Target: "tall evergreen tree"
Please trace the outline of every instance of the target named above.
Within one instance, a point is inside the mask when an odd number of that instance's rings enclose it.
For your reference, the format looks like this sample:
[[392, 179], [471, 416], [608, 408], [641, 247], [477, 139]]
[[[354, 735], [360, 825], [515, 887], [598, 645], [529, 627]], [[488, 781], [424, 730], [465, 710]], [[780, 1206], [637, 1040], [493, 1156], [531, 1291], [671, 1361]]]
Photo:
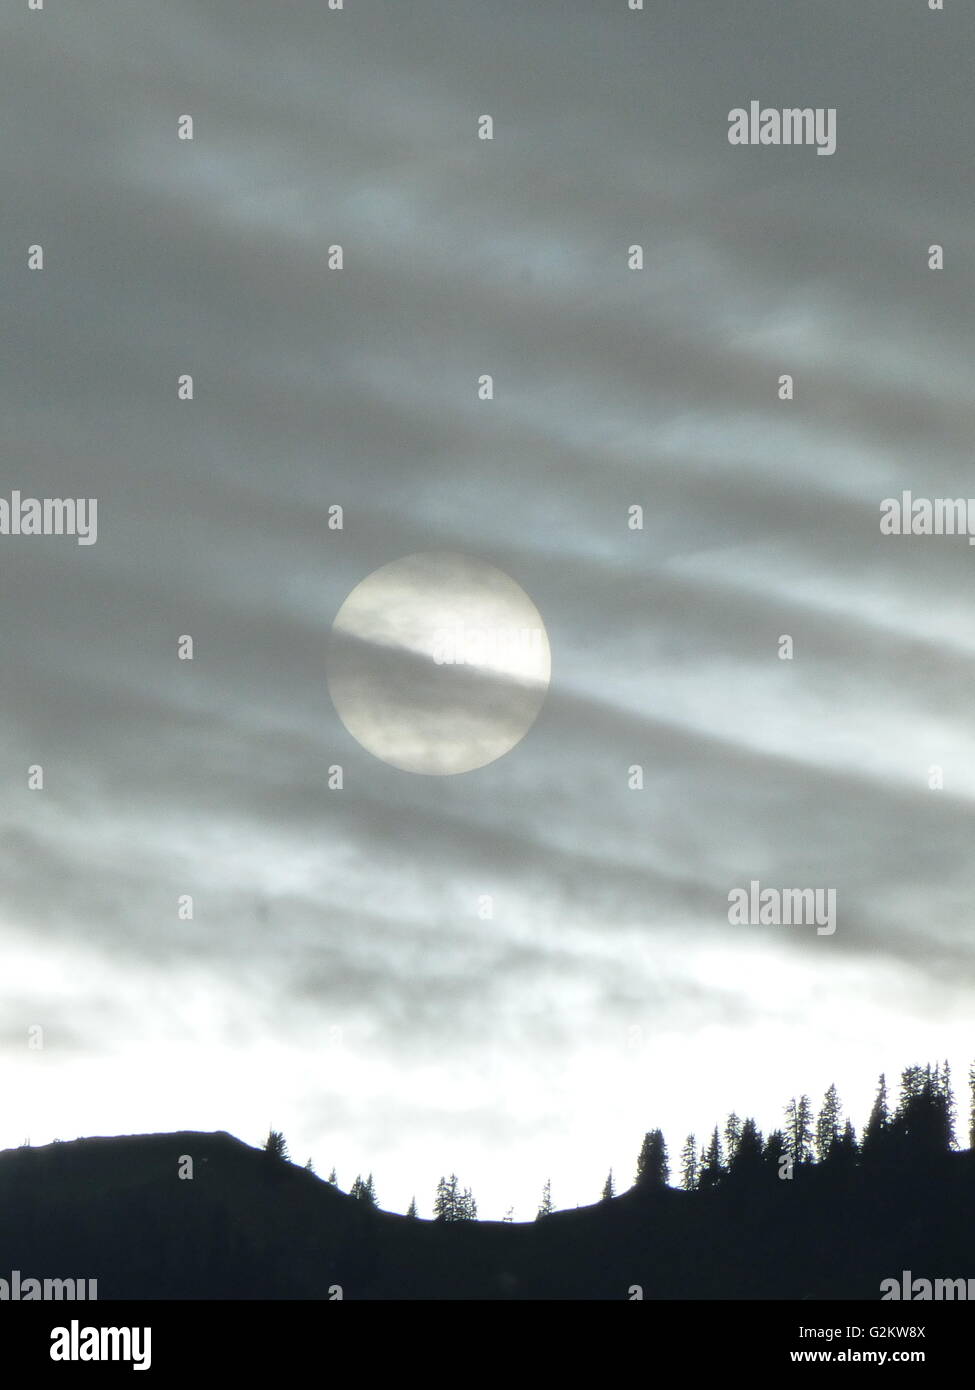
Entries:
[[449, 1180], [442, 1175], [438, 1183], [434, 1203], [434, 1218], [439, 1221], [452, 1221], [457, 1219], [458, 1191], [458, 1180], [456, 1175], [452, 1174]]
[[690, 1191], [696, 1189], [698, 1184], [699, 1166], [696, 1144], [696, 1136], [692, 1133], [687, 1136], [681, 1155], [681, 1184], [684, 1189]]
[[608, 1201], [614, 1198], [615, 1194], [615, 1186], [613, 1176], [612, 1168], [610, 1168], [603, 1190], [602, 1195], [602, 1201]]
[[768, 1135], [763, 1150], [763, 1162], [778, 1172], [781, 1171], [781, 1160], [789, 1154], [787, 1139], [785, 1133], [780, 1129], [776, 1129]]
[[377, 1201], [372, 1173], [364, 1180], [361, 1175], [357, 1175], [350, 1190], [350, 1194], [365, 1205], [373, 1208], [377, 1207]]
[[418, 1214], [415, 1196], [413, 1196], [406, 1213], [407, 1218], [412, 1219], [418, 1219]]
[[739, 1176], [760, 1172], [763, 1155], [763, 1137], [753, 1117], [747, 1117], [742, 1123], [736, 1146], [734, 1155], [729, 1164], [729, 1173]]
[[831, 1084], [825, 1094], [822, 1107], [816, 1122], [815, 1143], [816, 1157], [820, 1163], [825, 1163], [834, 1157], [834, 1151], [839, 1142], [840, 1134], [841, 1105], [835, 1084]]
[[700, 1172], [698, 1178], [698, 1189], [703, 1190], [711, 1189], [719, 1185], [724, 1173], [724, 1169], [721, 1142], [718, 1127], [714, 1127], [711, 1139], [706, 1149], [702, 1151]]
[[786, 1134], [789, 1154], [797, 1168], [809, 1160], [812, 1135], [812, 1108], [808, 1096], [803, 1095], [797, 1100], [794, 1096], [786, 1108], [787, 1125]]
[[890, 1141], [900, 1161], [918, 1163], [949, 1151], [954, 1145], [953, 1113], [954, 1105], [950, 1084], [950, 1071], [946, 1063], [943, 1071], [939, 1064], [933, 1070], [929, 1063], [926, 1067], [910, 1066], [902, 1072], [900, 1097], [897, 1109], [889, 1124]]
[[271, 1128], [264, 1145], [264, 1151], [271, 1160], [288, 1161], [289, 1156], [283, 1132], [275, 1131]]
[[735, 1112], [731, 1112], [726, 1121], [724, 1129], [724, 1146], [725, 1162], [730, 1170], [740, 1141], [742, 1129], [742, 1122]]
[[451, 1174], [450, 1178], [441, 1177], [438, 1184], [434, 1205], [434, 1215], [436, 1220], [450, 1222], [465, 1220], [476, 1220], [477, 1214], [476, 1203], [470, 1189], [460, 1190], [457, 1174]]
[[859, 1156], [859, 1147], [854, 1126], [851, 1120], [847, 1117], [843, 1130], [838, 1139], [833, 1151], [834, 1161], [846, 1169], [854, 1167]]
[[542, 1198], [537, 1213], [536, 1219], [540, 1219], [551, 1214], [554, 1210], [551, 1194], [551, 1182], [548, 1178], [544, 1184]]
[[957, 1147], [955, 1128], [956, 1107], [951, 1085], [951, 1076], [949, 1063], [946, 1058], [939, 1073], [937, 1067], [935, 1074], [939, 1107], [943, 1124], [943, 1141], [946, 1149], [952, 1150]]
[[882, 1152], [888, 1136], [890, 1122], [885, 1075], [882, 1073], [879, 1078], [877, 1094], [863, 1134], [861, 1149], [864, 1159], [870, 1161]]
[[660, 1128], [646, 1133], [638, 1159], [636, 1181], [636, 1186], [642, 1190], [660, 1189], [668, 1185], [670, 1174], [670, 1168], [664, 1136]]

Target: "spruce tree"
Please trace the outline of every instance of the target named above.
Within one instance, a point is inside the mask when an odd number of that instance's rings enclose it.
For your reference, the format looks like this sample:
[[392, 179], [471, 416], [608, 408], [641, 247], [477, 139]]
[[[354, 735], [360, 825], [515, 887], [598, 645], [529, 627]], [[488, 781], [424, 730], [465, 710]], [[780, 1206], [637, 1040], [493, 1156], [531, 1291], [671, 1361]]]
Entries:
[[786, 1108], [787, 1125], [786, 1134], [789, 1154], [796, 1168], [803, 1165], [809, 1157], [812, 1134], [812, 1109], [808, 1096], [803, 1095], [797, 1100], [793, 1097]]
[[724, 1174], [724, 1169], [721, 1142], [718, 1127], [715, 1126], [708, 1146], [702, 1153], [700, 1173], [698, 1179], [698, 1187], [702, 1190], [710, 1189], [719, 1185]]
[[841, 1105], [835, 1084], [831, 1084], [825, 1094], [823, 1104], [816, 1122], [815, 1143], [816, 1157], [820, 1163], [827, 1163], [834, 1155], [834, 1151], [839, 1142], [840, 1134]]
[[438, 1183], [434, 1206], [434, 1215], [436, 1220], [448, 1222], [477, 1219], [477, 1209], [476, 1202], [469, 1188], [460, 1192], [458, 1176], [452, 1173], [449, 1179], [442, 1177]]
[[271, 1128], [264, 1145], [264, 1152], [268, 1155], [269, 1159], [284, 1162], [288, 1161], [288, 1154], [287, 1145], [282, 1132], [275, 1131]]
[[687, 1136], [681, 1155], [681, 1183], [683, 1188], [688, 1191], [695, 1190], [698, 1184], [699, 1166], [696, 1145], [696, 1136], [692, 1133]]
[[865, 1160], [872, 1160], [883, 1150], [888, 1134], [890, 1123], [885, 1075], [881, 1074], [879, 1079], [877, 1094], [863, 1134], [862, 1145], [862, 1153]]
[[753, 1117], [747, 1117], [742, 1123], [734, 1155], [729, 1165], [729, 1172], [737, 1177], [760, 1171], [763, 1157], [763, 1137]]
[[636, 1186], [643, 1190], [659, 1189], [668, 1186], [670, 1174], [669, 1162], [663, 1133], [659, 1128], [646, 1134], [638, 1158], [636, 1180]]
[[851, 1120], [847, 1117], [843, 1130], [838, 1139], [833, 1152], [835, 1161], [846, 1169], [854, 1167], [860, 1154], [855, 1129]]
[[788, 1143], [785, 1133], [780, 1129], [776, 1129], [769, 1134], [765, 1142], [763, 1153], [763, 1162], [778, 1172], [782, 1171], [781, 1160], [788, 1155]]

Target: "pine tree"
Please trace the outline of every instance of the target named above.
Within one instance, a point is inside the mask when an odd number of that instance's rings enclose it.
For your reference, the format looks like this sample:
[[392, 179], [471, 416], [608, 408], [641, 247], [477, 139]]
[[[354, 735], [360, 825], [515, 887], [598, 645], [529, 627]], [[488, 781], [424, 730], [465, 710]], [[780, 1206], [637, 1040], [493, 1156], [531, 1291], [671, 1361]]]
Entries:
[[288, 1161], [288, 1154], [286, 1142], [282, 1133], [271, 1128], [264, 1145], [264, 1151], [271, 1160]]
[[537, 1213], [536, 1219], [540, 1219], [551, 1214], [554, 1210], [551, 1194], [551, 1182], [548, 1178], [544, 1184], [542, 1198]]
[[450, 1178], [441, 1177], [438, 1184], [434, 1205], [434, 1215], [436, 1220], [448, 1222], [477, 1219], [477, 1211], [476, 1202], [470, 1189], [465, 1189], [462, 1194], [459, 1189], [459, 1181], [456, 1174], [452, 1174]]
[[741, 1136], [742, 1122], [735, 1112], [731, 1112], [726, 1120], [724, 1132], [725, 1159], [729, 1170], [733, 1162]]
[[812, 1110], [809, 1098], [803, 1094], [798, 1100], [794, 1096], [786, 1108], [787, 1125], [786, 1134], [789, 1154], [797, 1168], [805, 1163], [809, 1157], [812, 1134]]
[[338, 1181], [336, 1169], [334, 1165], [327, 1180], [329, 1184], [336, 1186], [338, 1185]]
[[411, 1200], [411, 1202], [406, 1213], [407, 1218], [412, 1219], [418, 1219], [418, 1214], [415, 1196]]
[[760, 1171], [763, 1157], [763, 1138], [754, 1118], [748, 1117], [742, 1123], [734, 1155], [729, 1164], [729, 1172], [737, 1177]]
[[876, 1097], [864, 1131], [861, 1148], [864, 1159], [871, 1160], [882, 1150], [887, 1139], [890, 1123], [885, 1075], [881, 1073]]
[[817, 1159], [821, 1163], [826, 1163], [834, 1156], [834, 1152], [839, 1142], [840, 1132], [841, 1105], [835, 1084], [831, 1084], [825, 1094], [822, 1108], [816, 1122], [815, 1145]]
[[951, 1078], [949, 1062], [945, 1059], [939, 1078], [936, 1071], [936, 1076], [938, 1080], [938, 1095], [939, 1109], [942, 1116], [943, 1132], [943, 1142], [946, 1150], [954, 1150], [957, 1146], [955, 1127], [956, 1107], [951, 1085]]
[[669, 1162], [663, 1133], [659, 1128], [646, 1134], [638, 1158], [636, 1180], [636, 1186], [642, 1190], [660, 1189], [668, 1185], [670, 1174]]
[[306, 1171], [313, 1173], [315, 1172], [314, 1165], [311, 1157], [309, 1157], [304, 1166]]
[[763, 1161], [777, 1171], [781, 1171], [781, 1161], [789, 1152], [786, 1136], [781, 1129], [776, 1129], [769, 1134], [765, 1142], [763, 1153]]
[[699, 1166], [697, 1154], [695, 1134], [691, 1133], [687, 1137], [681, 1155], [681, 1186], [688, 1191], [694, 1190], [698, 1186]]
[[724, 1168], [721, 1141], [718, 1128], [716, 1125], [707, 1149], [702, 1151], [701, 1160], [701, 1167], [698, 1179], [698, 1187], [702, 1190], [710, 1189], [719, 1185], [724, 1174]]
[[602, 1196], [602, 1201], [608, 1201], [614, 1198], [615, 1194], [615, 1186], [611, 1167], [603, 1189]]
[[834, 1160], [848, 1170], [855, 1165], [859, 1155], [859, 1149], [855, 1129], [851, 1120], [847, 1118], [842, 1132], [834, 1149]]
[[943, 1071], [939, 1064], [932, 1070], [931, 1065], [905, 1067], [901, 1079], [901, 1094], [897, 1109], [889, 1124], [890, 1141], [900, 1161], [919, 1162], [950, 1151], [954, 1144], [954, 1103], [950, 1083], [950, 1069], [946, 1063]]
[[453, 1220], [456, 1200], [456, 1176], [452, 1176], [451, 1183], [442, 1175], [437, 1186], [434, 1202], [434, 1219], [440, 1221]]

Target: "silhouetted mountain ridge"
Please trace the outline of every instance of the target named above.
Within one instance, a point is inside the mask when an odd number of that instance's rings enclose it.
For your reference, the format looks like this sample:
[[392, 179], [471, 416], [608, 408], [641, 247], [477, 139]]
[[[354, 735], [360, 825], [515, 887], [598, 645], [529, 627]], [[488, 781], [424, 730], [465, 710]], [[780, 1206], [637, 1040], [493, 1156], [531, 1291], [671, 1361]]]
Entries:
[[[99, 1298], [329, 1298], [340, 1285], [344, 1298], [628, 1298], [636, 1285], [646, 1298], [880, 1298], [880, 1281], [908, 1269], [930, 1278], [975, 1275], [975, 1162], [971, 1151], [938, 1154], [930, 1171], [891, 1169], [872, 1174], [811, 1164], [786, 1183], [764, 1170], [712, 1191], [634, 1188], [613, 1199], [527, 1223], [416, 1220], [370, 1208], [298, 1166], [273, 1158], [226, 1133], [189, 1132], [93, 1138], [0, 1152], [0, 1278], [19, 1268], [23, 1276], [97, 1278]], [[177, 1176], [191, 1158], [193, 1178]]]

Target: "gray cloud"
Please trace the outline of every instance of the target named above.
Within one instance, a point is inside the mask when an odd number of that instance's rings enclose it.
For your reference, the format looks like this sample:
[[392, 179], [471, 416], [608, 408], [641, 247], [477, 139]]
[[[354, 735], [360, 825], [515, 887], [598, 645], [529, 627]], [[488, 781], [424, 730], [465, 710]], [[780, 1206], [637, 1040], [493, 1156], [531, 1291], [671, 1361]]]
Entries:
[[[885, 495], [963, 496], [970, 490], [972, 233], [967, 196], [971, 15], [822, 2], [813, 13], [760, 0], [727, 8], [416, 0], [411, 6], [252, 7], [207, 3], [22, 13], [8, 40], [4, 161], [7, 331], [1, 490], [99, 497], [99, 544], [0, 537], [2, 924], [11, 965], [5, 1013], [47, 1015], [73, 1058], [108, 1077], [102, 1020], [164, 1073], [167, 1053], [196, 1037], [202, 1086], [185, 1094], [198, 1124], [246, 1040], [278, 1066], [291, 1125], [312, 1148], [328, 1131], [366, 1166], [409, 1174], [458, 1116], [487, 1184], [506, 1141], [547, 1172], [571, 1125], [600, 1112], [607, 1073], [635, 1019], [658, 1060], [675, 1037], [692, 1052], [682, 1083], [711, 1103], [697, 1040], [720, 1035], [723, 1055], [754, 1078], [739, 1107], [778, 1104], [752, 1029], [789, 1027], [793, 1087], [816, 1086], [825, 1037], [842, 1035], [828, 999], [858, 1000], [894, 1071], [970, 1006], [973, 797], [971, 551], [962, 538], [882, 538], [878, 506]], [[553, 686], [528, 736], [500, 762], [456, 778], [415, 777], [370, 759], [337, 720], [325, 683], [330, 623], [356, 583], [401, 555], [464, 551], [509, 573], [537, 604], [552, 644]], [[837, 888], [839, 931], [828, 941], [729, 926], [727, 891], [750, 880]], [[727, 111], [750, 100], [838, 107], [837, 154], [728, 146]], [[73, 1087], [53, 1065], [31, 1133], [62, 1133]], [[328, 1055], [328, 1100], [292, 1061]], [[659, 1123], [691, 1123], [682, 1096], [662, 1090]], [[129, 1127], [104, 1085], [94, 1125]], [[874, 1066], [873, 1044], [847, 1047], [849, 1073]], [[47, 974], [65, 960], [87, 964], [55, 992]], [[494, 114], [495, 141], [475, 140], [479, 114]], [[946, 270], [927, 271], [930, 243], [945, 244]], [[44, 764], [45, 791], [27, 791], [28, 764]], [[194, 922], [176, 919], [178, 894], [194, 894]], [[195, 400], [175, 398], [181, 372], [195, 375]], [[476, 380], [492, 373], [497, 399], [478, 402]], [[630, 244], [645, 246], [646, 270], [626, 269]], [[175, 140], [182, 113], [194, 114], [196, 139]], [[195, 661], [175, 660], [182, 633], [194, 635]], [[244, 1110], [214, 1115], [214, 1126], [252, 1123]], [[346, 249], [342, 273], [326, 269], [330, 244]], [[796, 400], [777, 400], [784, 372], [796, 376]], [[325, 773], [338, 761], [346, 787], [329, 792]], [[43, 274], [19, 259], [43, 242]], [[334, 503], [345, 507], [345, 531], [326, 526]], [[644, 507], [644, 530], [627, 529], [630, 505]]]

